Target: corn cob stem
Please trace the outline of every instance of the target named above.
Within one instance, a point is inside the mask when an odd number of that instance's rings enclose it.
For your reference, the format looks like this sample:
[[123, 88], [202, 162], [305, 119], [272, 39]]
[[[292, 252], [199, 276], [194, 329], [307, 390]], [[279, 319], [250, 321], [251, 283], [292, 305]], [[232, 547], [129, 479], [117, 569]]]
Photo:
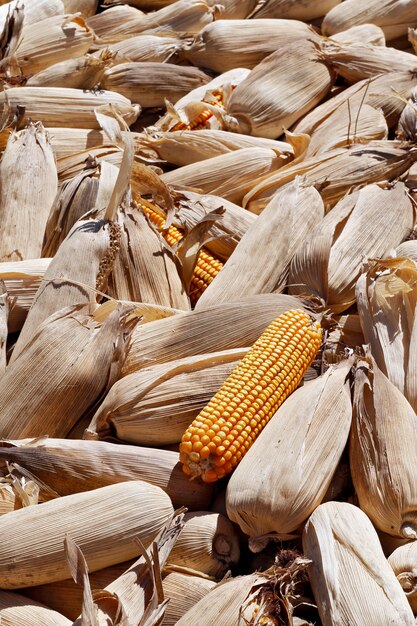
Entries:
[[193, 478], [201, 475], [203, 482], [215, 482], [233, 470], [279, 407], [299, 384], [321, 345], [322, 335], [320, 322], [313, 322], [307, 313], [301, 310], [291, 310], [277, 317], [268, 327], [233, 371], [219, 390], [184, 433], [180, 447], [180, 460], [183, 464], [183, 471]]

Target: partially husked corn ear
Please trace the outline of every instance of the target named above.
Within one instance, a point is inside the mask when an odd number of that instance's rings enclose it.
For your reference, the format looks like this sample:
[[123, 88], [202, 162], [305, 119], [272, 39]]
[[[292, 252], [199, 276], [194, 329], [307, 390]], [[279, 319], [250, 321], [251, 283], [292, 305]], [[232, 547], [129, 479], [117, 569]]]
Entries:
[[224, 384], [183, 435], [180, 451], [180, 459], [184, 465], [184, 472], [192, 477], [201, 476], [204, 482], [214, 482], [231, 472], [237, 465], [271, 417], [288, 396], [298, 386], [320, 347], [322, 339], [322, 330], [319, 322], [313, 322], [308, 314], [301, 310], [291, 310], [277, 317], [261, 335], [241, 362], [227, 379]]
[[[197, 113], [195, 117], [186, 122], [177, 122], [169, 131], [194, 130], [198, 130], [209, 127], [209, 123], [213, 116], [213, 112], [207, 107], [205, 109], [203, 104], [202, 108], [203, 110]], [[211, 94], [210, 105], [220, 109], [223, 105], [223, 93], [219, 90], [214, 90]]]

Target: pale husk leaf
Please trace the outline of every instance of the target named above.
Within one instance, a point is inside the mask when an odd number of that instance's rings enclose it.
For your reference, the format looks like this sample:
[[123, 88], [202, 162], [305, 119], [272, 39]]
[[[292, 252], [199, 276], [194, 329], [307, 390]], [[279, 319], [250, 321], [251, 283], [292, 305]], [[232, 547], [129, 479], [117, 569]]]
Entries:
[[[62, 16], [64, 13], [64, 5], [62, 0], [31, 0], [31, 2], [24, 5], [24, 24], [27, 26], [54, 16]], [[22, 5], [21, 0], [13, 0], [10, 2], [1, 2], [2, 6], [0, 8], [0, 30], [3, 30], [9, 10], [11, 11], [15, 9], [19, 4]]]
[[417, 613], [417, 591], [416, 587], [417, 573], [417, 541], [413, 541], [394, 550], [388, 559], [388, 561], [397, 577], [414, 613]]
[[164, 596], [170, 600], [165, 613], [164, 622], [164, 626], [175, 626], [178, 620], [212, 589], [216, 586], [216, 582], [197, 576], [192, 576], [177, 572], [170, 572], [163, 577], [163, 584]]
[[0, 616], [1, 624], [5, 626], [38, 626], [42, 623], [42, 626], [71, 626], [72, 622], [68, 619], [59, 613], [46, 606], [17, 593], [0, 590]]
[[254, 14], [254, 18], [282, 18], [297, 19], [305, 21], [311, 20], [323, 16], [332, 8], [338, 4], [341, 0], [305, 0], [301, 3], [296, 0], [267, 0], [261, 3], [259, 8]]
[[[417, 240], [410, 240], [402, 243], [396, 247], [394, 256], [398, 258], [408, 258], [417, 263]], [[1, 273], [0, 276], [1, 279]]]
[[[46, 129], [49, 136], [54, 153], [57, 160], [81, 152], [86, 149], [101, 146], [109, 142], [103, 131], [97, 129], [79, 128], [63, 128], [55, 127]], [[135, 137], [135, 132], [131, 134]]]
[[65, 13], [71, 13], [80, 12], [85, 18], [95, 14], [98, 4], [98, 0], [62, 0], [64, 5]]
[[384, 47], [386, 44], [384, 32], [380, 27], [372, 23], [367, 23], [356, 26], [353, 26], [343, 31], [336, 33], [331, 36], [331, 39], [339, 43], [366, 43]]
[[111, 44], [110, 48], [117, 56], [115, 62], [123, 62], [117, 60], [126, 58], [132, 62], [166, 62], [177, 52], [183, 47], [184, 43], [181, 38], [173, 36], [160, 36], [159, 35], [139, 35], [135, 37], [131, 37], [116, 43]]
[[51, 65], [37, 73], [28, 80], [26, 85], [31, 86], [72, 88], [88, 90], [94, 89], [101, 82], [105, 69], [115, 61], [115, 54], [105, 49], [100, 56], [96, 57], [92, 55], [86, 54], [80, 57], [68, 59]]

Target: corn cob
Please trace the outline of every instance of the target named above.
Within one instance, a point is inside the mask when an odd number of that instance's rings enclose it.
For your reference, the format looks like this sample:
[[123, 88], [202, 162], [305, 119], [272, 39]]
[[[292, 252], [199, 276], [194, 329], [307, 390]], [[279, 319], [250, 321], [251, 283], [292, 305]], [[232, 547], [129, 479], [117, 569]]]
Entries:
[[[195, 305], [199, 298], [223, 267], [223, 263], [218, 259], [203, 248], [200, 252], [191, 283], [190, 290], [190, 296], [192, 304]], [[170, 226], [167, 230], [163, 230], [165, 223], [165, 219], [155, 211], [151, 209], [149, 205], [139, 202], [138, 205], [149, 218], [158, 228], [161, 232], [169, 245], [173, 246], [179, 242], [183, 236], [181, 232], [174, 226]]]
[[[213, 115], [212, 110], [207, 109], [207, 110], [202, 112], [198, 115], [189, 123], [179, 122], [174, 126], [169, 131], [190, 130], [198, 130], [208, 128], [208, 122]], [[223, 106], [223, 94], [222, 90], [215, 90], [210, 93], [213, 97], [212, 106], [220, 108]]]
[[201, 475], [203, 482], [215, 482], [233, 470], [278, 408], [299, 384], [321, 345], [322, 333], [319, 321], [312, 323], [310, 316], [302, 310], [290, 310], [276, 318], [266, 329], [205, 408], [200, 413], [183, 435], [180, 451], [180, 460], [183, 464], [183, 471], [192, 477]]

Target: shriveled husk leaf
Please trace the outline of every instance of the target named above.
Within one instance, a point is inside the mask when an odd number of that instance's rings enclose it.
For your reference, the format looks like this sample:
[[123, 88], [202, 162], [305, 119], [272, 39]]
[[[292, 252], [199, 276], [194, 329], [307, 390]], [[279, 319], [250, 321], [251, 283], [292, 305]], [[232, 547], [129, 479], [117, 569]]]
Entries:
[[397, 136], [401, 139], [415, 141], [417, 134], [417, 91], [415, 88], [412, 92], [407, 105], [404, 107], [399, 120], [397, 131]]
[[173, 564], [198, 571], [218, 579], [222, 577], [231, 567], [235, 566], [239, 559], [240, 553], [238, 537], [232, 523], [223, 515], [206, 511], [187, 513], [184, 518], [185, 525], [179, 535], [178, 539], [169, 556], [167, 564], [168, 567]]
[[157, 107], [163, 107], [166, 99], [174, 103], [194, 89], [206, 84], [211, 80], [209, 76], [197, 68], [184, 66], [176, 66], [174, 73], [171, 65], [158, 62], [130, 62], [118, 64], [106, 70], [102, 82], [103, 87], [110, 91], [118, 92], [133, 101], [139, 103], [142, 108]]
[[359, 315], [355, 313], [350, 313], [335, 318], [337, 325], [334, 329], [330, 331], [327, 337], [325, 351], [326, 357], [330, 351], [330, 354], [346, 354], [346, 350], [350, 350], [363, 345], [365, 342], [360, 322]]
[[410, 235], [414, 225], [414, 208], [403, 183], [398, 183], [393, 187], [384, 189], [374, 185], [368, 185], [360, 190], [346, 196], [327, 214], [322, 222], [312, 229], [309, 236], [301, 245], [291, 263], [288, 282], [290, 294], [311, 294], [317, 296], [335, 312], [340, 312], [349, 308], [355, 301], [355, 288], [356, 282], [363, 270], [363, 259], [383, 256]]
[[296, 20], [286, 20], [264, 19], [260, 21], [256, 20], [228, 20], [220, 19], [204, 27], [196, 37], [190, 46], [185, 48], [181, 55], [196, 66], [209, 68], [220, 73], [235, 68], [253, 68], [268, 55], [280, 48], [293, 42], [313, 38], [319, 39], [315, 32], [304, 23]]
[[406, 34], [410, 26], [417, 26], [417, 18], [416, 13], [417, 5], [416, 0], [404, 0], [400, 3], [389, 0], [369, 0], [365, 3], [361, 0], [347, 0], [331, 9], [326, 15], [322, 24], [322, 31], [324, 35], [331, 35], [356, 25], [367, 23], [372, 23], [380, 26], [383, 30], [387, 40], [392, 40]]
[[143, 368], [124, 377], [115, 383], [96, 412], [86, 434], [89, 438], [98, 438], [115, 437], [124, 442], [153, 446], [162, 446], [180, 442], [184, 432], [198, 414], [222, 385], [237, 363], [246, 353], [247, 348], [240, 348], [216, 353], [203, 354]]
[[354, 83], [383, 73], [387, 73], [395, 71], [405, 71], [416, 72], [417, 68], [417, 60], [416, 55], [394, 48], [363, 43], [336, 43], [333, 41], [324, 41], [321, 46], [323, 57], [333, 68], [337, 74], [345, 79], [349, 83]]
[[[410, 240], [402, 243], [396, 247], [394, 256], [398, 258], [404, 257], [410, 259], [416, 263], [417, 263], [417, 240]], [[0, 280], [1, 278], [1, 272], [0, 274]], [[0, 267], [1, 270], [1, 264]]]
[[24, 27], [21, 38], [15, 53], [17, 62], [24, 74], [32, 74], [38, 72], [55, 63], [80, 56], [87, 52], [94, 40], [94, 33], [87, 25], [84, 19], [77, 15], [62, 15], [54, 16]]
[[164, 621], [164, 626], [175, 626], [178, 620], [212, 589], [216, 586], [216, 582], [197, 576], [189, 575], [178, 572], [171, 572], [163, 576], [163, 587], [164, 595], [169, 601], [165, 614]]
[[300, 45], [297, 41], [271, 54], [262, 61], [250, 72], [249, 76], [238, 85], [232, 94], [226, 108], [227, 117], [226, 121], [229, 128], [235, 131], [274, 139], [316, 106], [329, 92], [334, 80], [333, 72], [321, 60], [315, 43], [309, 40]]
[[84, 18], [94, 15], [97, 9], [98, 4], [98, 0], [62, 0], [64, 5], [65, 11], [66, 13], [70, 13], [81, 12]]
[[200, 510], [209, 507], [212, 494], [212, 486], [195, 481], [191, 483], [181, 469], [178, 453], [169, 450], [153, 449], [135, 446], [122, 446], [111, 443], [95, 441], [40, 438], [30, 441], [14, 441], [4, 443], [0, 449], [0, 458], [3, 462], [16, 464], [32, 475], [34, 479], [48, 486], [61, 496], [82, 492], [121, 482], [132, 480], [142, 480], [159, 487], [169, 495], [175, 507], [185, 506], [191, 510]]
[[291, 185], [276, 195], [251, 227], [242, 238], [226, 264], [199, 299], [195, 309], [201, 309], [223, 302], [229, 302], [262, 293], [270, 293], [275, 290], [282, 291], [285, 287], [292, 258], [316, 224], [321, 222], [324, 215], [324, 207], [319, 193], [313, 187], [305, 188], [299, 178]]
[[347, 193], [352, 189], [361, 185], [394, 180], [409, 169], [412, 164], [417, 160], [417, 151], [412, 147], [402, 142], [382, 140], [372, 141], [365, 145], [354, 144], [349, 147], [332, 150], [317, 157], [311, 157], [300, 163], [283, 168], [281, 172], [276, 172], [254, 187], [243, 199], [243, 206], [254, 212], [258, 213], [262, 211], [271, 199], [283, 185], [292, 181], [298, 175], [304, 175], [305, 184], [315, 186], [320, 192], [325, 206], [332, 207]]
[[42, 623], [42, 626], [71, 626], [71, 621], [59, 613], [46, 606], [17, 593], [0, 590], [0, 617], [1, 623], [5, 626], [38, 626]]
[[342, 0], [305, 0], [301, 3], [296, 0], [267, 0], [261, 4], [254, 14], [253, 18], [281, 18], [296, 19], [306, 21], [321, 17], [327, 13], [332, 8]]
[[37, 73], [28, 80], [26, 86], [45, 87], [58, 87], [82, 89], [89, 90], [95, 88], [100, 83], [105, 69], [115, 61], [115, 54], [105, 49], [98, 57], [89, 54], [76, 58], [68, 59], [51, 65]]
[[102, 166], [103, 162], [120, 169], [122, 161], [123, 153], [122, 149], [118, 146], [107, 142], [100, 146], [64, 156], [57, 161], [57, 165], [58, 175], [60, 183], [64, 181], [80, 175], [93, 164]]
[[[62, 0], [31, 0], [31, 2], [24, 5], [24, 24], [26, 27], [30, 25], [44, 20], [53, 16], [64, 15], [64, 5]], [[21, 0], [13, 0], [10, 2], [1, 2], [2, 6], [0, 8], [0, 30], [3, 30], [5, 25], [9, 10], [13, 11], [18, 5], [22, 5]]]
[[226, 303], [203, 310], [184, 313], [136, 327], [132, 334], [131, 342], [123, 369], [124, 376], [150, 364], [163, 363], [195, 355], [247, 347], [256, 341], [270, 322], [282, 313], [293, 308], [303, 308], [303, 302], [297, 298], [280, 294], [263, 294], [238, 302]]
[[386, 43], [384, 32], [380, 27], [372, 23], [367, 23], [356, 26], [353, 26], [343, 31], [336, 33], [331, 36], [331, 39], [339, 43], [366, 43], [384, 47]]
[[[174, 513], [170, 499], [160, 488], [141, 481], [131, 481], [108, 486], [88, 492], [66, 496], [45, 503], [41, 506], [27, 507], [0, 518], [1, 535], [3, 539], [0, 562], [0, 578], [2, 588], [10, 589], [37, 585], [69, 578], [70, 574], [64, 553], [64, 539], [67, 534], [79, 545], [86, 559], [90, 571], [95, 571], [137, 556], [141, 550], [134, 538], [138, 536], [146, 548], [154, 540], [157, 534]], [[11, 566], [11, 553], [14, 561]]]
[[26, 129], [11, 134], [0, 164], [0, 260], [5, 261], [20, 261], [41, 256], [42, 244], [46, 223], [57, 189], [57, 171], [52, 148], [42, 124], [30, 124]]
[[28, 311], [31, 306], [44, 274], [51, 260], [48, 258], [41, 259], [31, 259], [27, 261], [23, 261], [4, 263], [0, 263], [0, 280], [4, 282], [8, 295], [12, 302], [9, 313], [8, 320], [9, 333], [18, 332], [22, 327]]
[[169, 185], [180, 189], [189, 187], [200, 190], [204, 193], [218, 195], [236, 204], [240, 204], [244, 196], [261, 180], [268, 178], [270, 174], [281, 168], [287, 161], [287, 155], [277, 154], [274, 150], [258, 147], [260, 148], [244, 148], [199, 162], [178, 168], [161, 176], [162, 180]]
[[[6, 372], [0, 380], [0, 432], [2, 437], [30, 437], [46, 434], [64, 437], [87, 410], [92, 408], [106, 389], [117, 370], [128, 336], [120, 310], [116, 309], [103, 323], [96, 322], [93, 317], [79, 312], [72, 306], [48, 318], [37, 330], [24, 350], [7, 368]], [[96, 367], [100, 358], [100, 368]]]
[[417, 591], [416, 587], [417, 575], [417, 542], [416, 540], [399, 547], [389, 556], [388, 561], [392, 568], [403, 590], [406, 595], [414, 614], [417, 613]]
[[309, 145], [305, 155], [305, 159], [337, 148], [346, 147], [353, 143], [364, 144], [375, 140], [388, 139], [388, 127], [382, 111], [360, 102], [358, 98], [354, 98], [353, 102], [349, 100], [345, 101], [322, 122], [313, 131]]
[[350, 444], [350, 460], [352, 477], [360, 506], [377, 528], [388, 534], [409, 539], [417, 539], [417, 488], [414, 474], [417, 460], [417, 443], [414, 435], [417, 424], [417, 417], [412, 407], [404, 396], [388, 379], [377, 366], [375, 361], [370, 357], [358, 362], [355, 375], [354, 413]]
[[138, 104], [133, 104], [126, 98], [120, 94], [108, 91], [86, 92], [80, 89], [45, 87], [14, 87], [0, 93], [0, 106], [4, 109], [8, 105], [13, 112], [17, 106], [25, 108], [24, 121], [31, 119], [35, 121], [42, 121], [45, 127], [50, 126], [96, 129], [100, 128], [94, 113], [94, 109], [106, 104], [112, 104], [128, 124], [132, 124], [137, 119], [140, 108]]
[[383, 624], [404, 625], [411, 626], [415, 623], [413, 615], [402, 589], [384, 556], [377, 535], [368, 518], [359, 508], [344, 502], [331, 502], [320, 505], [309, 519], [304, 530], [303, 541], [304, 554], [313, 561], [308, 572], [323, 626], [337, 624], [341, 626], [379, 626]]
[[167, 132], [158, 132], [144, 134], [136, 138], [136, 153], [145, 160], [165, 161], [179, 167], [188, 165], [234, 151], [239, 149], [261, 147], [273, 150], [282, 157], [287, 156], [287, 162], [291, 162], [295, 153], [293, 147], [287, 142], [233, 133], [216, 129], [202, 129], [197, 132], [190, 130], [183, 130]]
[[356, 292], [359, 313], [365, 339], [378, 366], [389, 379], [404, 395], [415, 411], [417, 410], [417, 364], [415, 360], [415, 343], [417, 339], [416, 323], [417, 281], [417, 268], [414, 262], [406, 258], [393, 258], [374, 262], [368, 267], [368, 271], [362, 275], [358, 282]]
[[166, 62], [182, 48], [184, 43], [181, 38], [173, 36], [144, 35], [140, 35], [135, 37], [131, 37], [116, 43], [110, 45], [112, 52], [117, 53], [115, 63], [122, 62], [117, 59], [127, 59], [133, 62]]
[[348, 439], [352, 413], [348, 378], [352, 364], [348, 359], [336, 366], [332, 366], [320, 377], [307, 383], [288, 398], [266, 426], [238, 466], [229, 481], [226, 494], [227, 516], [239, 525], [243, 531], [251, 537], [250, 545], [255, 552], [271, 538], [285, 539], [296, 531], [320, 503], [325, 495]]

